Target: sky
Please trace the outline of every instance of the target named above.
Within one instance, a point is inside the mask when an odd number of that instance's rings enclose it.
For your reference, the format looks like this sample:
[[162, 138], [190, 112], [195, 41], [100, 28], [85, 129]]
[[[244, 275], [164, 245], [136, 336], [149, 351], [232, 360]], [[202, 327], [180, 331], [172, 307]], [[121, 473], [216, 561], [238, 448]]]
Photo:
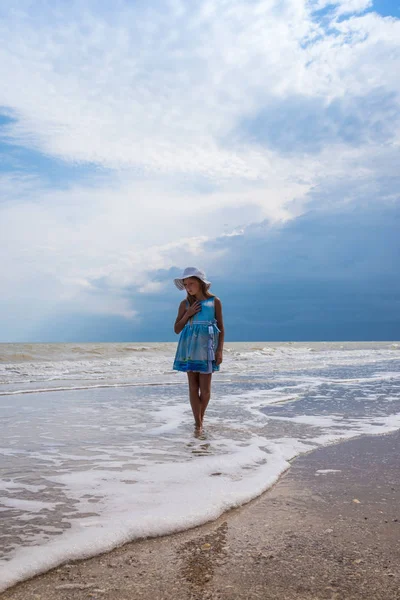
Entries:
[[223, 305], [227, 341], [400, 340], [400, 156], [400, 0], [135, 0], [95, 1], [3, 0], [0, 7], [0, 252], [0, 342], [174, 341], [173, 325], [182, 295], [171, 283], [189, 265], [204, 269]]

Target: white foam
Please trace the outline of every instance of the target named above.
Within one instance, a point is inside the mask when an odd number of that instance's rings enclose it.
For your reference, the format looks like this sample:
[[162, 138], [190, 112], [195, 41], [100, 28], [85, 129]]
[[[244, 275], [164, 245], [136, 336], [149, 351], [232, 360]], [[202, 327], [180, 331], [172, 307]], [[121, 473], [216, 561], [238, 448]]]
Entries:
[[[2, 510], [15, 510], [16, 529], [25, 541], [0, 564], [0, 591], [20, 580], [47, 570], [63, 562], [100, 553], [133, 539], [167, 534], [213, 520], [226, 510], [253, 499], [273, 484], [295, 456], [321, 446], [368, 433], [381, 434], [400, 428], [400, 414], [387, 414], [396, 409], [396, 387], [399, 374], [394, 370], [393, 356], [399, 352], [388, 348], [331, 349], [322, 352], [311, 346], [299, 348], [292, 345], [268, 348], [265, 344], [228, 351], [224, 367], [238, 383], [214, 394], [208, 410], [206, 435], [198, 440], [192, 437], [192, 419], [186, 388], [154, 388], [148, 384], [139, 389], [137, 378], [156, 367], [155, 379], [161, 368], [166, 370], [172, 356], [161, 346], [157, 349], [126, 350], [134, 360], [98, 359], [87, 364], [90, 378], [107, 362], [106, 381], [79, 386], [71, 382], [61, 388], [76, 385], [75, 393], [56, 393], [14, 398], [15, 406], [3, 399], [14, 428], [4, 428], [2, 452], [12, 464], [24, 464], [27, 472], [0, 481], [0, 489], [5, 492]], [[353, 400], [359, 394], [370, 412], [352, 415], [328, 410], [335, 391], [340, 400], [347, 391]], [[68, 370], [61, 360], [55, 367], [47, 364], [48, 370], [56, 378], [55, 369], [82, 373], [84, 361], [70, 361]], [[329, 366], [346, 366], [341, 378], [311, 371]], [[302, 414], [299, 401], [311, 395], [316, 407], [313, 414]], [[250, 384], [253, 390], [240, 388], [241, 374], [256, 373]], [[186, 384], [186, 375], [168, 373], [173, 384]], [[387, 361], [387, 369], [378, 371], [375, 362], [378, 358]], [[131, 382], [126, 381], [128, 368], [139, 367]], [[116, 366], [120, 379], [111, 381], [110, 374]], [[358, 366], [372, 365], [367, 375]], [[224, 381], [223, 377], [215, 376], [215, 383]], [[39, 480], [37, 464], [44, 479]], [[65, 521], [71, 527], [64, 531]], [[354, 373], [347, 369], [356, 365]], [[321, 475], [334, 470], [316, 472]], [[29, 527], [22, 529], [24, 520]]]
[[[131, 385], [136, 383], [149, 385], [171, 383], [186, 382], [186, 378], [172, 371], [172, 362], [176, 347], [175, 343], [145, 345], [135, 344], [84, 344], [77, 346], [66, 344], [42, 344], [28, 345], [20, 344], [0, 345], [0, 395], [15, 395], [27, 393], [44, 392], [51, 388], [61, 391]], [[279, 343], [266, 345], [262, 343], [227, 343], [223, 368], [224, 374], [265, 373], [275, 374], [286, 369], [297, 372], [313, 368], [319, 359], [319, 366], [327, 367], [375, 363], [379, 360], [398, 360], [398, 344], [385, 342], [368, 343]]]
[[[0, 568], [1, 590], [20, 580], [42, 572], [68, 560], [86, 557], [109, 550], [132, 539], [163, 535], [193, 527], [216, 518], [225, 511], [249, 501], [270, 487], [289, 466], [289, 461], [299, 454], [314, 449], [316, 445], [324, 445], [365, 433], [383, 433], [400, 428], [400, 414], [380, 419], [380, 424], [352, 422], [353, 428], [333, 432], [328, 430], [343, 420], [335, 417], [293, 417], [291, 421], [323, 426], [327, 433], [306, 440], [285, 437], [275, 440], [269, 440], [262, 436], [252, 435], [246, 446], [221, 437], [216, 444], [216, 451], [224, 450], [223, 454], [205, 455], [193, 461], [153, 464], [147, 463], [142, 469], [112, 471], [104, 470], [72, 472], [53, 477], [53, 481], [68, 491], [68, 495], [78, 503], [81, 518], [76, 514], [70, 530], [36, 548], [33, 554], [31, 548], [15, 549], [13, 560]], [[27, 509], [37, 511], [43, 508], [55, 508], [49, 503], [26, 502]], [[99, 501], [94, 505], [86, 498], [87, 492]], [[200, 449], [205, 443], [199, 440], [191, 447]], [[94, 510], [98, 515], [85, 518], [84, 513]]]
[[8, 497], [0, 496], [0, 504], [4, 507], [26, 511], [35, 513], [40, 511], [44, 509], [54, 509], [56, 505], [53, 503], [35, 500], [25, 500], [17, 498], [12, 497]]
[[[285, 421], [307, 425], [322, 428], [328, 431], [332, 428], [340, 428], [342, 424], [341, 437], [353, 437], [363, 434], [381, 434], [395, 431], [400, 428], [400, 413], [382, 417], [377, 417], [377, 423], [374, 418], [361, 417], [354, 419], [334, 415], [330, 416], [314, 416], [304, 415], [293, 417], [273, 416], [269, 415], [267, 419]], [[321, 438], [315, 438], [318, 440]]]
[[[284, 395], [284, 388], [280, 388], [279, 392], [275, 389], [269, 390], [254, 390], [239, 394], [235, 397], [238, 399], [255, 401], [254, 400], [258, 399], [262, 400], [262, 404], [263, 406], [271, 404], [280, 403], [278, 404], [294, 401], [300, 397], [295, 392], [296, 389], [301, 389], [305, 386], [298, 385], [300, 386], [291, 386], [292, 393]], [[228, 402], [232, 399], [231, 395], [221, 397], [221, 401]]]
[[13, 560], [0, 568], [0, 591], [24, 578], [32, 576], [58, 565], [62, 561], [86, 557], [108, 550], [129, 540], [145, 537], [163, 535], [199, 525], [206, 521], [215, 519], [228, 509], [243, 504], [261, 493], [270, 486], [289, 465], [279, 449], [274, 456], [268, 456], [255, 444], [244, 448], [236, 447], [230, 442], [230, 453], [225, 456], [216, 456], [194, 462], [175, 463], [168, 468], [164, 465], [154, 465], [143, 472], [134, 472], [136, 483], [129, 485], [122, 483], [123, 479], [132, 478], [132, 471], [115, 473], [107, 471], [85, 472], [65, 475], [54, 478], [57, 483], [65, 484], [70, 492], [80, 503], [82, 511], [94, 507], [83, 498], [89, 488], [92, 495], [100, 498], [100, 503], [95, 505], [95, 509], [101, 511], [101, 516], [73, 519], [72, 528], [61, 536], [35, 549], [34, 554], [31, 548], [21, 548], [15, 551]]
[[26, 490], [34, 493], [39, 492], [46, 487], [42, 485], [34, 485], [20, 482], [19, 480], [14, 481], [4, 480], [0, 479], [0, 491], [17, 490]]
[[341, 471], [342, 470], [332, 469], [320, 469], [315, 472], [315, 475], [326, 474], [336, 473], [340, 473]]

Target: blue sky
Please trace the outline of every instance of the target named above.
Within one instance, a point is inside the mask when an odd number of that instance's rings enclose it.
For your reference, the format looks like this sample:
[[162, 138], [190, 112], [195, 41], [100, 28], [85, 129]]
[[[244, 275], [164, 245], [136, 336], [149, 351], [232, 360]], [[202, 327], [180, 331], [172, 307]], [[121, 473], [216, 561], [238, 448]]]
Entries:
[[0, 341], [149, 341], [174, 339], [172, 326], [180, 296], [170, 282], [186, 265], [199, 265], [206, 270], [224, 304], [228, 340], [400, 339], [399, 221], [400, 63], [400, 2], [360, 0], [282, 0], [205, 0], [201, 3], [178, 0], [153, 2], [117, 0], [111, 12], [106, 2], [30, 2], [5, 0], [0, 9], [0, 76], [7, 84], [0, 88], [0, 250], [1, 254]]

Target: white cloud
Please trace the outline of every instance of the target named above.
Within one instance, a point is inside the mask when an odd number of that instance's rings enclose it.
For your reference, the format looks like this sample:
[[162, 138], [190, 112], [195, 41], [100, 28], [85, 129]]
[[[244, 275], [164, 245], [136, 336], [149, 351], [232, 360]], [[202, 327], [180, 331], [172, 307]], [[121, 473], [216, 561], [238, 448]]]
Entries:
[[[0, 78], [8, 84], [0, 87], [0, 106], [16, 120], [3, 128], [8, 141], [70, 163], [103, 166], [91, 182], [75, 183], [63, 189], [43, 183], [39, 174], [10, 174], [0, 179], [0, 195], [7, 200], [0, 207], [0, 251], [9, 258], [1, 267], [11, 307], [13, 297], [23, 294], [29, 281], [42, 281], [41, 288], [33, 292], [31, 283], [27, 294], [36, 294], [38, 307], [58, 306], [135, 317], [135, 307], [123, 291], [135, 282], [143, 293], [156, 292], [159, 286], [148, 277], [150, 271], [207, 259], [207, 240], [266, 218], [275, 223], [294, 218], [306, 209], [310, 191], [327, 180], [340, 182], [349, 177], [372, 184], [379, 176], [395, 174], [400, 128], [398, 114], [400, 21], [362, 12], [372, 4], [367, 0], [336, 0], [328, 28], [314, 19], [312, 9], [326, 7], [328, 2], [311, 3], [301, 0], [274, 3], [264, 0], [205, 0], [199, 4], [176, 0], [157, 3], [116, 1], [111, 10], [93, 1], [36, 4], [20, 0], [17, 11], [11, 2], [3, 4], [0, 13]], [[250, 127], [243, 135], [243, 123], [279, 105], [283, 113], [293, 100], [294, 117], [283, 121], [284, 133], [300, 137], [310, 133], [306, 122], [296, 129], [296, 101], [299, 97], [320, 108], [319, 145], [311, 151], [300, 146], [282, 150], [270, 134], [263, 142], [254, 139]], [[362, 140], [355, 144], [343, 134], [343, 126], [354, 118], [354, 106], [376, 92], [378, 97], [360, 116], [365, 122]], [[391, 129], [383, 142], [379, 134], [386, 119]], [[391, 105], [380, 105], [380, 98], [392, 97]], [[104, 282], [101, 300], [97, 282]], [[334, 201], [346, 202], [342, 195]], [[339, 106], [332, 117], [332, 106]]]
[[[13, 109], [19, 121], [9, 127], [10, 138], [66, 160], [92, 162], [113, 168], [134, 167], [142, 172], [161, 173], [199, 173], [214, 177], [265, 178], [278, 158], [270, 151], [257, 152], [249, 145], [221, 142], [235, 126], [238, 119], [262, 106], [270, 96], [282, 96], [292, 93], [337, 95], [331, 84], [352, 68], [357, 42], [348, 39], [348, 35], [358, 35], [360, 24], [351, 19], [341, 26], [341, 37], [326, 36], [310, 50], [303, 50], [300, 44], [320, 31], [306, 10], [306, 3], [294, 0], [284, 3], [278, 12], [267, 2], [260, 0], [254, 2], [213, 0], [200, 5], [171, 2], [162, 4], [158, 10], [146, 8], [143, 3], [120, 3], [113, 16], [99, 14], [89, 2], [83, 12], [76, 5], [53, 8], [49, 2], [42, 17], [30, 8], [9, 14], [1, 29], [0, 74], [8, 83], [0, 93], [0, 103]], [[380, 29], [380, 39], [386, 39], [396, 25], [369, 14], [370, 22]], [[350, 94], [354, 87], [348, 77], [345, 91]], [[311, 69], [307, 66], [310, 58], [315, 62]], [[372, 44], [364, 39], [363, 49]]]
[[149, 281], [139, 288], [138, 292], [140, 293], [151, 294], [157, 294], [166, 286], [160, 282], [156, 281]]

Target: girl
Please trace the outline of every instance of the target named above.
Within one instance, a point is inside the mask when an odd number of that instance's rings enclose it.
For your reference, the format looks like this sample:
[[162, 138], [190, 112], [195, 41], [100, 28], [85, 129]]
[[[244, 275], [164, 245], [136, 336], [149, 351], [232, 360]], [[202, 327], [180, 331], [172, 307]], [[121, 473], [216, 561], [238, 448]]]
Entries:
[[197, 431], [201, 433], [205, 411], [211, 395], [211, 379], [213, 371], [219, 371], [219, 366], [222, 362], [224, 331], [221, 301], [208, 291], [211, 284], [206, 278], [205, 273], [194, 267], [189, 267], [184, 270], [181, 278], [173, 279], [176, 287], [187, 292], [187, 298], [180, 303], [174, 329], [176, 334], [181, 333], [175, 358], [173, 369], [187, 373], [188, 378], [190, 402], [194, 417]]

